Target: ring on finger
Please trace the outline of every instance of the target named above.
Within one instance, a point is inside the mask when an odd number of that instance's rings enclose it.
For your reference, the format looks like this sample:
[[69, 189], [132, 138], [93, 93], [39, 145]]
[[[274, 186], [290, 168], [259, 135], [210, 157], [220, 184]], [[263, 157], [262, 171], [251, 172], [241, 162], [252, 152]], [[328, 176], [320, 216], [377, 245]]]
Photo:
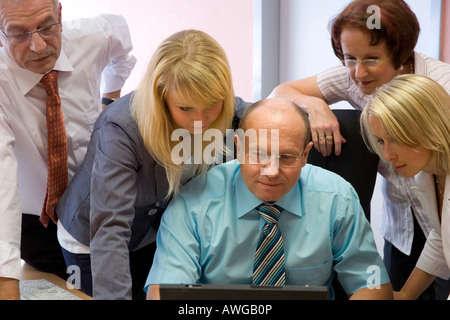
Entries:
[[320, 138], [319, 136], [319, 141], [321, 141], [325, 139], [324, 135], [323, 137], [322, 135]]
[[325, 136], [325, 139], [328, 140], [333, 140], [333, 135], [329, 135]]

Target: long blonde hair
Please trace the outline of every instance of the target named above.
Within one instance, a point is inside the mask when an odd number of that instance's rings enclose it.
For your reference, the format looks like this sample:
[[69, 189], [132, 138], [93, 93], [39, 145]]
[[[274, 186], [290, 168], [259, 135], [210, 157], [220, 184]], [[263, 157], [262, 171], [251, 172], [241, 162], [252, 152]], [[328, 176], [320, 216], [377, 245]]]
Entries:
[[376, 153], [383, 159], [381, 148], [375, 139], [369, 123], [369, 116], [373, 115], [377, 117], [388, 134], [395, 140], [409, 147], [422, 147], [431, 151], [433, 168], [444, 171], [446, 175], [450, 175], [450, 97], [446, 90], [435, 81], [424, 76], [414, 75], [402, 75], [396, 77], [377, 91], [363, 111], [360, 122], [364, 140], [370, 149]]
[[[177, 165], [172, 162], [171, 151], [175, 144], [171, 139], [172, 132], [178, 128], [173, 120], [167, 107], [167, 98], [169, 91], [174, 92], [185, 101], [193, 105], [207, 108], [223, 101], [223, 106], [220, 114], [209, 128], [218, 129], [224, 134], [227, 128], [231, 128], [234, 111], [235, 98], [232, 84], [231, 73], [225, 52], [219, 44], [211, 37], [203, 32], [195, 30], [184, 30], [174, 34], [162, 42], [152, 57], [145, 75], [133, 95], [131, 110], [133, 117], [137, 124], [147, 150], [159, 164], [165, 167], [169, 185], [168, 198], [179, 190], [184, 165]], [[211, 166], [203, 162], [199, 164], [193, 164], [193, 175], [203, 174]]]

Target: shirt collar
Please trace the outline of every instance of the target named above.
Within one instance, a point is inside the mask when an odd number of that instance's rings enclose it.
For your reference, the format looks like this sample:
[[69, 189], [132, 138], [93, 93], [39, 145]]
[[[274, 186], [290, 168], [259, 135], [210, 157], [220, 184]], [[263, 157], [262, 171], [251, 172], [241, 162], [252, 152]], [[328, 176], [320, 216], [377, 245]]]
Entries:
[[[20, 90], [23, 95], [26, 95], [31, 89], [37, 85], [42, 78], [43, 74], [38, 74], [22, 68], [17, 65], [14, 61], [10, 59], [3, 48], [0, 51], [4, 60], [8, 66], [13, 75]], [[58, 59], [55, 64], [54, 70], [65, 72], [70, 72], [74, 70], [73, 66], [65, 54], [63, 50], [61, 50], [60, 55]]]
[[[237, 212], [237, 217], [240, 218], [254, 209], [263, 202], [255, 196], [247, 187], [242, 177], [240, 169], [238, 170], [235, 177], [235, 185]], [[302, 217], [302, 207], [300, 195], [300, 186], [298, 181], [290, 191], [275, 203], [279, 206], [297, 216]]]

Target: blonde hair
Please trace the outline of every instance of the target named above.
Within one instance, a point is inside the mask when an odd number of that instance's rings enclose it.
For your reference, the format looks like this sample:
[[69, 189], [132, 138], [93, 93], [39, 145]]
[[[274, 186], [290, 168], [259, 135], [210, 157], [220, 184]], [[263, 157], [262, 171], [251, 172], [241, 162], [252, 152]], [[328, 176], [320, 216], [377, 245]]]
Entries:
[[446, 175], [450, 174], [450, 97], [446, 90], [435, 81], [424, 76], [414, 75], [400, 75], [379, 89], [365, 108], [362, 113], [360, 121], [363, 138], [370, 149], [376, 153], [383, 159], [381, 148], [375, 139], [369, 123], [369, 116], [372, 115], [377, 117], [389, 136], [400, 143], [409, 147], [422, 147], [431, 151], [433, 168], [444, 171]]
[[[152, 57], [145, 75], [133, 95], [131, 110], [133, 117], [137, 124], [146, 148], [156, 161], [165, 168], [169, 186], [167, 198], [174, 194], [179, 190], [183, 168], [183, 164], [179, 165], [174, 164], [171, 157], [171, 152], [176, 143], [170, 140], [172, 133], [177, 127], [171, 116], [167, 106], [167, 98], [169, 91], [174, 93], [188, 104], [207, 108], [223, 101], [221, 113], [209, 128], [218, 129], [224, 134], [227, 128], [231, 128], [234, 111], [235, 98], [232, 84], [231, 73], [225, 52], [219, 44], [211, 37], [203, 32], [195, 30], [184, 30], [174, 34], [162, 42]], [[193, 164], [193, 175], [203, 174], [211, 166], [203, 162], [202, 164]]]

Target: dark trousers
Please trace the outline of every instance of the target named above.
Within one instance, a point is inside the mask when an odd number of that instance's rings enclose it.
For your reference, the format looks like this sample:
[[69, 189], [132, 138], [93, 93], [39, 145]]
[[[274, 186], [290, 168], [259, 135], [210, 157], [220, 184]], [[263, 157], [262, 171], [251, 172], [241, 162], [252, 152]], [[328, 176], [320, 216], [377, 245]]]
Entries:
[[156, 241], [145, 247], [130, 253], [130, 268], [132, 279], [132, 290], [133, 300], [145, 300], [146, 294], [144, 291], [144, 287], [153, 262], [153, 258], [156, 250]]
[[[389, 242], [385, 240], [384, 251], [384, 262], [392, 284], [394, 291], [399, 291], [403, 286], [407, 280], [415, 266], [418, 259], [423, 249], [426, 239], [422, 230], [413, 214], [414, 226], [414, 235], [411, 252], [409, 256], [404, 254], [396, 248]], [[418, 300], [445, 300], [448, 298], [450, 291], [450, 281], [437, 278], [429, 288], [420, 296]]]
[[[69, 281], [73, 285], [75, 285], [78, 289], [82, 291], [86, 294], [92, 297], [93, 296], [92, 289], [92, 282], [91, 267], [90, 254], [74, 254], [62, 248], [63, 255], [67, 266], [69, 270], [72, 270], [73, 281]], [[69, 269], [73, 266], [79, 267], [79, 275], [73, 274], [78, 271], [76, 270]], [[78, 275], [80, 283], [76, 283], [76, 280], [78, 280]]]
[[48, 225], [46, 229], [39, 220], [39, 216], [28, 214], [23, 214], [22, 217], [21, 253], [21, 258], [37, 270], [55, 274], [65, 280], [67, 279], [66, 266], [59, 243], [57, 239], [57, 226], [52, 221]]
[[[132, 279], [132, 300], [145, 300], [145, 293], [143, 289], [151, 267], [153, 261], [153, 257], [156, 249], [156, 242], [148, 245], [141, 249], [130, 252], [130, 271]], [[88, 295], [93, 296], [93, 290], [91, 266], [90, 254], [74, 254], [62, 249], [67, 266], [75, 265], [79, 267], [80, 269], [81, 290]]]

